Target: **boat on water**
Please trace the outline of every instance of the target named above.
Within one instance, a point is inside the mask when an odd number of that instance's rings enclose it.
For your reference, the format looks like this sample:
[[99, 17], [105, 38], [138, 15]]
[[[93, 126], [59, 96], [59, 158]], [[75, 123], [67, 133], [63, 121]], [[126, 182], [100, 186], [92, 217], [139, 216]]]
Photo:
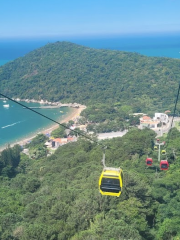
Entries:
[[6, 103], [8, 101], [4, 100], [3, 103]]
[[4, 104], [3, 107], [5, 108], [9, 108], [9, 104]]

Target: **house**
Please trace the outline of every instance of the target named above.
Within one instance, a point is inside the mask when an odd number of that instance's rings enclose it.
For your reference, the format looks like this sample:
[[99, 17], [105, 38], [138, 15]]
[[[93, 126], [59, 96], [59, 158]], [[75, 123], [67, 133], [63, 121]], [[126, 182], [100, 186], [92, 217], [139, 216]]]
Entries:
[[140, 122], [143, 122], [151, 120], [152, 119], [148, 116], [146, 115], [140, 118]]
[[76, 125], [73, 125], [69, 127], [71, 128], [69, 129], [74, 130], [76, 127]]
[[155, 117], [152, 119], [157, 120], [158, 120], [163, 123], [166, 124], [169, 122], [168, 115], [164, 113], [155, 113]]
[[56, 138], [54, 139], [53, 139], [52, 143], [52, 147], [57, 148], [62, 145], [63, 145], [67, 143], [67, 138]]
[[80, 125], [78, 126], [80, 130], [87, 132], [87, 128], [86, 130], [87, 125], [88, 124], [84, 125]]
[[53, 144], [49, 141], [45, 142], [45, 144], [46, 147], [51, 147], [52, 145]]
[[151, 120], [145, 121], [141, 123], [140, 122], [141, 129], [145, 128], [146, 127], [153, 129], [155, 129], [159, 127], [157, 126], [159, 123], [159, 121], [152, 121], [152, 118]]
[[75, 136], [70, 137], [72, 136], [68, 136], [67, 138], [67, 142], [73, 142], [77, 141], [77, 137]]
[[148, 116], [144, 116], [140, 118], [140, 129], [146, 128], [147, 126], [147, 128], [156, 129], [158, 124], [160, 123], [160, 120], [156, 120], [152, 119]]

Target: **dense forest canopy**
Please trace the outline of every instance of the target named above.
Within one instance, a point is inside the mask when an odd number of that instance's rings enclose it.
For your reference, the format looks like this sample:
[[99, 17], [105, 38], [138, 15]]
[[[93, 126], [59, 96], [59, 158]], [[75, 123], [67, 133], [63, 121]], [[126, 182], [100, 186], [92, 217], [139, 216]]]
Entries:
[[[100, 240], [104, 239], [121, 240], [137, 239], [142, 240], [159, 240], [178, 239], [180, 236], [180, 214], [179, 210], [180, 204], [180, 180], [179, 176], [180, 162], [180, 134], [175, 127], [172, 131], [167, 151], [170, 168], [168, 171], [160, 171], [157, 156], [157, 152], [153, 151], [155, 132], [149, 129], [139, 130], [134, 128], [121, 138], [116, 138], [101, 142], [107, 146], [106, 153], [106, 165], [113, 167], [122, 167], [124, 174], [124, 182], [123, 191], [120, 198], [107, 196], [101, 196], [98, 190], [98, 179], [102, 170], [102, 165], [101, 161], [103, 152], [100, 146], [92, 142], [81, 138], [76, 142], [65, 145], [56, 150], [54, 154], [48, 157], [40, 157], [37, 159], [31, 159], [26, 155], [20, 152], [18, 146], [4, 150], [0, 157], [0, 168], [1, 172], [0, 183], [0, 211], [1, 215], [0, 222], [0, 239], [4, 240], [11, 239], [18, 240], [41, 239], [65, 240], [69, 239], [74, 240]], [[154, 162], [153, 166], [148, 168], [145, 164], [147, 153], [153, 158]], [[40, 145], [36, 143], [39, 138], [42, 144], [44, 140], [40, 134], [29, 146], [39, 149]], [[10, 161], [5, 161], [5, 155], [15, 159], [15, 164]], [[176, 149], [176, 157], [172, 153], [172, 149]]]
[[112, 105], [117, 104], [131, 106], [134, 112], [149, 111], [150, 109], [154, 111], [163, 111], [168, 109], [172, 110], [180, 76], [180, 60], [167, 58], [155, 57], [148, 57], [135, 53], [107, 50], [100, 50], [90, 48], [67, 42], [55, 42], [57, 43], [48, 44], [43, 47], [33, 51], [23, 57], [19, 58], [0, 67], [0, 83], [1, 91], [11, 97], [17, 97], [23, 99], [43, 99], [51, 101], [72, 102], [76, 102], [88, 105], [96, 104], [96, 103]]

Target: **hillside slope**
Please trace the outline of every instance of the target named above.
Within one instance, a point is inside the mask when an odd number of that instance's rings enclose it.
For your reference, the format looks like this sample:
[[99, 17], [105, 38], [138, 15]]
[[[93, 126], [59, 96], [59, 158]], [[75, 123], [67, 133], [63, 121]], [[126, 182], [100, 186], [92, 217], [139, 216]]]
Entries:
[[[123, 137], [104, 141], [103, 144], [107, 145], [106, 154], [106, 165], [110, 167], [120, 167], [123, 169], [124, 177], [123, 191], [120, 197], [103, 196], [99, 194], [98, 184], [98, 180], [103, 167], [101, 161], [103, 153], [101, 147], [91, 142], [81, 138], [76, 142], [61, 146], [52, 156], [35, 159], [29, 159], [26, 155], [21, 153], [18, 166], [13, 164], [10, 153], [17, 157], [17, 146], [11, 150], [9, 149], [3, 151], [0, 157], [0, 211], [1, 215], [0, 220], [0, 239], [26, 240], [33, 239], [44, 240], [48, 239], [55, 240], [101, 240], [110, 239], [114, 240], [121, 239], [126, 240], [130, 239], [143, 240], [157, 240], [178, 239], [180, 236], [180, 213], [178, 210], [180, 206], [180, 180], [179, 176], [180, 162], [180, 134], [176, 129], [172, 129], [172, 137], [167, 148], [168, 159], [170, 166], [169, 171], [160, 171], [157, 152], [153, 150], [155, 133], [149, 129], [140, 130], [138, 129], [132, 129]], [[153, 159], [153, 165], [147, 168], [145, 161], [148, 152]], [[176, 160], [172, 153], [172, 148], [176, 148]], [[6, 165], [1, 169], [4, 164], [6, 158]], [[35, 146], [39, 148], [39, 144]]]
[[52, 44], [48, 44], [43, 47], [33, 51], [23, 57], [17, 59], [0, 67], [0, 87], [2, 92], [12, 97], [43, 99], [52, 101], [71, 102], [76, 102], [89, 105], [97, 102], [111, 104], [117, 102], [140, 106], [144, 109], [152, 108], [157, 105], [160, 108], [166, 108], [170, 106], [174, 99], [180, 77], [180, 60], [176, 59], [143, 56], [136, 53], [106, 50], [97, 50], [67, 42], [57, 42]]

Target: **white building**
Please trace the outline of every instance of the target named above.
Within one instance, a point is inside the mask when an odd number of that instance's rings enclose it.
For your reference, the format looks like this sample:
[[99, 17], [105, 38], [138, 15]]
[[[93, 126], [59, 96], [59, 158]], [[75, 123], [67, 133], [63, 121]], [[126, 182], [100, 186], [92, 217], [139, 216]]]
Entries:
[[167, 124], [169, 122], [168, 115], [164, 113], [155, 113], [155, 117], [152, 119], [156, 120], [160, 120], [160, 122]]

